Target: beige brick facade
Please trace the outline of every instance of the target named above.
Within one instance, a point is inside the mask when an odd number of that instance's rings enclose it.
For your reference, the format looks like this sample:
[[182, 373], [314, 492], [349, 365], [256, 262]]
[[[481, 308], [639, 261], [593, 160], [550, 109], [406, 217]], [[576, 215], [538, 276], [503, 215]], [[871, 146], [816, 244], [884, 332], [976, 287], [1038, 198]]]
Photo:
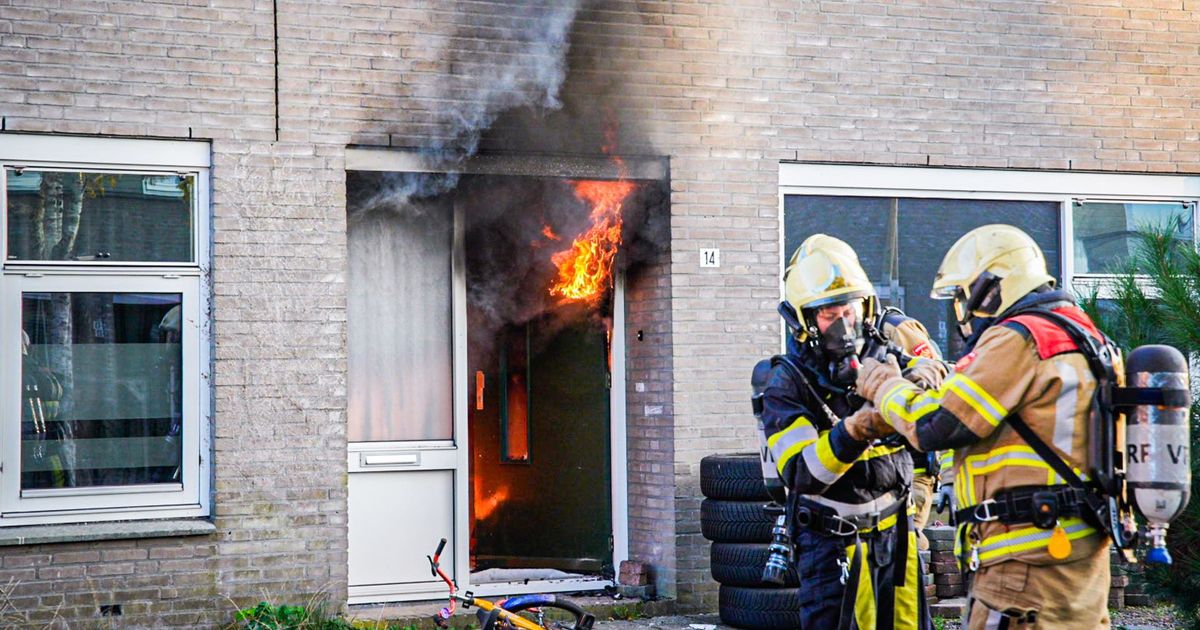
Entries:
[[[747, 380], [753, 361], [778, 345], [779, 162], [787, 160], [970, 167], [1200, 173], [1200, 2], [1192, 0], [1012, 2], [844, 1], [599, 1], [583, 6], [574, 21], [561, 111], [505, 114], [482, 139], [485, 150], [598, 154], [606, 123], [617, 122], [621, 151], [670, 158], [670, 256], [631, 277], [628, 342], [631, 556], [654, 564], [660, 588], [687, 609], [716, 609], [716, 587], [707, 574], [707, 545], [699, 536], [699, 460], [710, 452], [752, 449]], [[120, 601], [129, 624], [190, 627], [230, 620], [233, 606], [263, 597], [297, 602], [324, 591], [336, 605], [346, 598], [345, 148], [349, 145], [428, 146], [441, 139], [446, 80], [464, 64], [489, 62], [487, 25], [507, 14], [502, 2], [441, 3], [277, 0], [252, 0], [170, 1], [16, 0], [0, 3], [0, 113], [5, 131], [210, 140], [213, 154], [214, 500], [215, 534], [203, 537], [0, 547], [0, 583], [15, 580], [11, 603], [32, 621], [96, 619], [98, 606]], [[720, 247], [722, 267], [699, 269], [701, 247]]]

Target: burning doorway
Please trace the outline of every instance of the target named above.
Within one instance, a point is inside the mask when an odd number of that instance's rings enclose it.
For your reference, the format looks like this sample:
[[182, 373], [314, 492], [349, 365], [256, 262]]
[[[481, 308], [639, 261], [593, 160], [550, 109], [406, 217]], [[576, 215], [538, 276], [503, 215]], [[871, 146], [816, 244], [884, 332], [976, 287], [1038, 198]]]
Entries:
[[[649, 246], [638, 234], [652, 212], [665, 209], [665, 164], [651, 160], [655, 177], [617, 184], [617, 171], [604, 160], [558, 160], [531, 170], [527, 160], [476, 163], [476, 172], [461, 176], [451, 191], [396, 208], [392, 194], [413, 184], [412, 153], [357, 150], [348, 157], [349, 252], [350, 603], [418, 598], [438, 591], [412, 559], [423, 557], [441, 535], [451, 539], [456, 581], [482, 594], [599, 588], [611, 582], [613, 567], [627, 556], [626, 467], [623, 334], [623, 301], [619, 265]], [[596, 276], [593, 291], [576, 295], [573, 286], [550, 292], [572, 259], [583, 276]], [[623, 201], [602, 202], [587, 182], [601, 189], [623, 188]], [[596, 213], [606, 204], [624, 213], [619, 224]], [[612, 235], [611, 244], [580, 238], [595, 228]], [[665, 228], [665, 212], [654, 217]]]

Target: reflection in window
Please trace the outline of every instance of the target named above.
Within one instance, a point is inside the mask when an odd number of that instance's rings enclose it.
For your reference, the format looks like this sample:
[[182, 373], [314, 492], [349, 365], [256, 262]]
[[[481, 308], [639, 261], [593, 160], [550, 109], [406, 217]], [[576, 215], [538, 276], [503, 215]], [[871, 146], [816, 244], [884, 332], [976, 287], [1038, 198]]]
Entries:
[[181, 295], [152, 293], [26, 293], [22, 294], [22, 350], [21, 490], [181, 482], [182, 394]]
[[193, 262], [193, 235], [192, 193], [195, 179], [190, 175], [163, 175], [49, 171], [8, 168], [6, 172], [8, 239], [7, 259], [38, 261], [94, 261]]
[[785, 256], [789, 256], [804, 239], [815, 233], [825, 233], [844, 240], [855, 249], [882, 302], [897, 306], [926, 326], [946, 358], [958, 358], [963, 347], [949, 301], [932, 300], [929, 296], [933, 278], [945, 253], [956, 240], [971, 229], [993, 223], [1007, 223], [1021, 228], [1037, 242], [1045, 254], [1050, 274], [1059, 278], [1059, 202], [1037, 201], [975, 200], [789, 195], [785, 199]]
[[1180, 243], [1194, 243], [1194, 225], [1192, 203], [1142, 203], [1076, 202], [1073, 216], [1073, 229], [1075, 274], [1125, 272], [1128, 264], [1135, 261], [1141, 246], [1138, 232], [1147, 228], [1172, 230]]

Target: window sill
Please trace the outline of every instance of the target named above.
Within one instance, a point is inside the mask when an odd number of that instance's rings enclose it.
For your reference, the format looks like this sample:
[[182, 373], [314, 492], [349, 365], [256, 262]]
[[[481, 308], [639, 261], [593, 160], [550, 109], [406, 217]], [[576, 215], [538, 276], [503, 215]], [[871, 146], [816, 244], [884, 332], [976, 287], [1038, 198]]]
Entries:
[[215, 524], [203, 519], [167, 519], [165, 520], [132, 521], [55, 525], [35, 525], [0, 528], [0, 547], [6, 546], [82, 542], [94, 541], [207, 535], [216, 532]]

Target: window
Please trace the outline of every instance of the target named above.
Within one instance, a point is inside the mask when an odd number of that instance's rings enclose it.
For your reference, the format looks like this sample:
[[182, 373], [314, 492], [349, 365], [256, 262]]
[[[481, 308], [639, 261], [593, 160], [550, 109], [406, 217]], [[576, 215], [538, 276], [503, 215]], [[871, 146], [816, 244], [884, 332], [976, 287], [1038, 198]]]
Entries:
[[897, 305], [925, 324], [948, 357], [957, 358], [961, 345], [946, 303], [927, 299], [933, 274], [950, 245], [967, 230], [988, 223], [1008, 223], [1024, 229], [1044, 249], [1050, 273], [1075, 295], [1109, 298], [1115, 273], [1122, 272], [1139, 246], [1135, 232], [1145, 226], [1172, 226], [1181, 245], [1196, 247], [1200, 178], [1194, 176], [1119, 174], [946, 168], [860, 166], [785, 162], [780, 165], [781, 210], [783, 217], [783, 261], [808, 234], [818, 231], [841, 237], [856, 249], [883, 302]]
[[1127, 272], [1131, 264], [1139, 271], [1144, 271], [1136, 261], [1141, 247], [1139, 231], [1149, 229], [1170, 229], [1180, 246], [1195, 247], [1197, 241], [1196, 228], [1196, 203], [1192, 201], [1141, 201], [1135, 202], [1113, 201], [1097, 201], [1077, 199], [1072, 202], [1072, 236], [1074, 255], [1074, 286], [1082, 293], [1095, 292], [1102, 297], [1110, 296], [1112, 276]]
[[205, 143], [119, 140], [4, 134], [0, 147], [0, 222], [3, 226], [3, 268], [0, 284], [0, 526], [81, 521], [197, 516], [208, 514], [208, 369], [207, 306], [208, 147]]
[[882, 304], [896, 306], [925, 325], [945, 356], [956, 357], [961, 353], [962, 340], [955, 331], [956, 323], [949, 303], [928, 297], [933, 279], [945, 253], [961, 235], [974, 228], [991, 223], [1009, 223], [1019, 226], [1033, 237], [1046, 253], [1051, 274], [1059, 278], [1059, 203], [1039, 201], [983, 200], [807, 195], [786, 195], [784, 201], [784, 256], [789, 257], [806, 237], [818, 232], [841, 238], [855, 249], [865, 271], [875, 284], [876, 292]]

